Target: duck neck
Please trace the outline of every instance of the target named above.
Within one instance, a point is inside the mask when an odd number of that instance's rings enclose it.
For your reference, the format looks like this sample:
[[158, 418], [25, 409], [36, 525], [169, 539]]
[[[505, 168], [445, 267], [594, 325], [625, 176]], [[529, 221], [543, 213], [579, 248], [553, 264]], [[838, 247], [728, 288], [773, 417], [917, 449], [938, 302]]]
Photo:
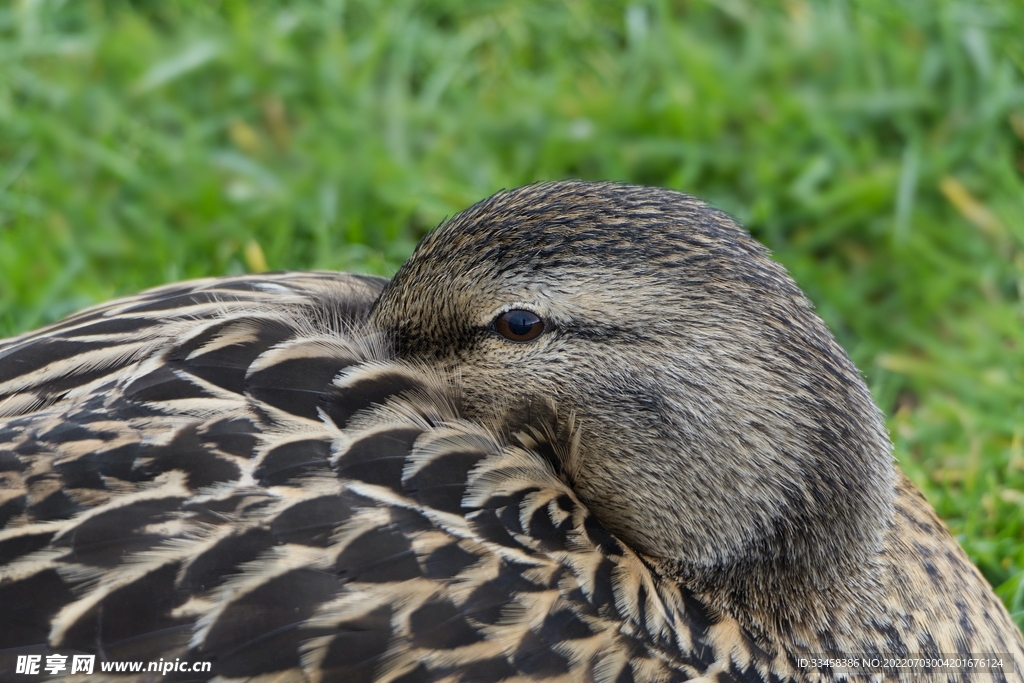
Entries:
[[[884, 612], [883, 545], [893, 522], [891, 503], [883, 513], [874, 518], [858, 517], [859, 529], [843, 523], [798, 526], [781, 522], [773, 532], [762, 536], [759, 541], [733, 550], [719, 563], [701, 566], [678, 560], [663, 560], [653, 562], [658, 571], [694, 594], [715, 612], [732, 617], [751, 635], [766, 645], [781, 642], [810, 644], [819, 641], [822, 633], [841, 634]], [[893, 486], [884, 481], [879, 483], [894, 494]]]

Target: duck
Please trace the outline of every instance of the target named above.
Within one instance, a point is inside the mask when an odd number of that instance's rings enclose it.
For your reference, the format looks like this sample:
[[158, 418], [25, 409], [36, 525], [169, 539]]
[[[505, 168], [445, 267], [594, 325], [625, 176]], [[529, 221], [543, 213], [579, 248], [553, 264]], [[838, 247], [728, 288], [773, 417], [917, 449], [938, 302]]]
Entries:
[[330, 272], [291, 272], [202, 279], [161, 287], [84, 310], [50, 326], [0, 342], [0, 676], [3, 680], [432, 681], [721, 681], [965, 680], [982, 670], [994, 681], [1017, 681], [1024, 672], [1024, 641], [1007, 611], [922, 495], [896, 466], [884, 422], [861, 375], [787, 271], [730, 216], [678, 191], [609, 182], [557, 181], [500, 192], [441, 223], [391, 279]]

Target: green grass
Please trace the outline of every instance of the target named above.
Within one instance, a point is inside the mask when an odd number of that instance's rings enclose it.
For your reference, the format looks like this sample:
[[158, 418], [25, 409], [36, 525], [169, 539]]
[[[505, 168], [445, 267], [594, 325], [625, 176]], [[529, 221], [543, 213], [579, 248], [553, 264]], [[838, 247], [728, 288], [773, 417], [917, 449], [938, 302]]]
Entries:
[[340, 2], [23, 2], [0, 4], [0, 333], [9, 334], [47, 323], [88, 304], [170, 280], [259, 269], [329, 268], [392, 273], [425, 229], [497, 189], [553, 178], [619, 179], [684, 189], [736, 214], [789, 267], [864, 372], [888, 416], [899, 459], [1024, 625], [1024, 41], [1024, 5], [1019, 0], [959, 2], [953, 0], [755, 3], [751, 0], [708, 2]]

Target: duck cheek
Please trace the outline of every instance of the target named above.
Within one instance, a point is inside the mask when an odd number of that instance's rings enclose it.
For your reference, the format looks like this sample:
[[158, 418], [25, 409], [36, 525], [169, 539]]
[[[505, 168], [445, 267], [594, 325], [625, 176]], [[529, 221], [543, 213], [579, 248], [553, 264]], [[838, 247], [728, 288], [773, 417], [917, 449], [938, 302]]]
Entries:
[[[522, 383], [498, 381], [480, 386], [463, 384], [463, 415], [467, 418], [492, 426], [509, 437], [523, 431], [551, 432], [557, 421], [558, 412], [552, 399], [540, 392], [529, 392]], [[502, 391], [506, 387], [511, 387], [506, 391]]]

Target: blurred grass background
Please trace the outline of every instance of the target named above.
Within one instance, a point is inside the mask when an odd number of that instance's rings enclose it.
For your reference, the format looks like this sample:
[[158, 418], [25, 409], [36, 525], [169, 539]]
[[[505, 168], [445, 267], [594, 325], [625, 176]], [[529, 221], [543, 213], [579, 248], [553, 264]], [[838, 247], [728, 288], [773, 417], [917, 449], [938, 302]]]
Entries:
[[703, 197], [738, 216], [791, 270], [866, 375], [889, 422], [901, 464], [925, 492], [1015, 615], [1024, 625], [1024, 40], [1024, 5], [1018, 0], [808, 1], [762, 4], [751, 0], [619, 2], [426, 1], [159, 2], [22, 0], [0, 4], [0, 335], [18, 333], [99, 301], [171, 280], [270, 269], [330, 268], [390, 274], [430, 226], [498, 189], [555, 178], [617, 179], [677, 188]]

